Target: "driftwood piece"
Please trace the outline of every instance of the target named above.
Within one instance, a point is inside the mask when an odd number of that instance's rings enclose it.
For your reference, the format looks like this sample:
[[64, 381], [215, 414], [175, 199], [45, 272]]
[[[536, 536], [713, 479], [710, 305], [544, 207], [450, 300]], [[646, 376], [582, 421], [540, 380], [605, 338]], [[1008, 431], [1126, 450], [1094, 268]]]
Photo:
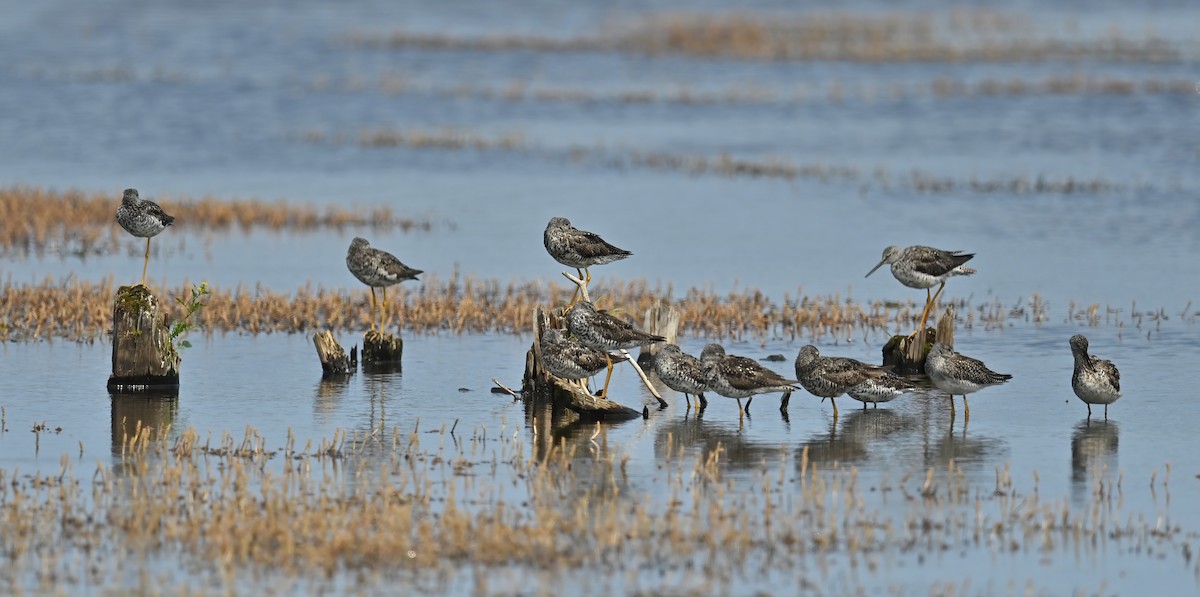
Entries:
[[170, 337], [170, 331], [163, 317], [159, 317], [159, 301], [145, 285], [119, 287], [114, 303], [113, 318], [112, 371], [107, 385], [109, 392], [178, 392], [180, 357]]
[[536, 307], [534, 315], [534, 340], [526, 358], [526, 369], [523, 382], [522, 392], [526, 399], [535, 403], [548, 402], [555, 409], [567, 409], [578, 417], [561, 419], [559, 423], [568, 424], [579, 418], [591, 420], [624, 420], [641, 417], [642, 413], [611, 400], [594, 396], [586, 390], [585, 380], [576, 381], [562, 380], [548, 373], [542, 365], [540, 347], [542, 331], [548, 326], [561, 327], [560, 321], [544, 312], [541, 307]]
[[[897, 335], [892, 337], [882, 349], [883, 365], [892, 367], [892, 371], [901, 375], [924, 374], [924, 366], [926, 358], [933, 344], [939, 342], [943, 342], [953, 346], [954, 342], [954, 306], [949, 304], [939, 319], [936, 329], [930, 328], [919, 330], [911, 337]], [[927, 340], [932, 337], [932, 341]]]
[[366, 333], [363, 343], [362, 358], [364, 370], [368, 367], [378, 368], [383, 367], [399, 370], [403, 349], [403, 341], [398, 337], [385, 332], [371, 330]]
[[323, 376], [346, 375], [354, 373], [357, 367], [356, 347], [349, 356], [328, 329], [314, 334], [313, 340], [315, 348], [323, 370]]

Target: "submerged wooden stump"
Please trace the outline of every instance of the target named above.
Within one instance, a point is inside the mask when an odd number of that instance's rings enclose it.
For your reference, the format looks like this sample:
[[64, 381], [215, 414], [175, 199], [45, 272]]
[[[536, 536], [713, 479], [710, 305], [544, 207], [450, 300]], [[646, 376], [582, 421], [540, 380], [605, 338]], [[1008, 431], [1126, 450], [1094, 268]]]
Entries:
[[540, 344], [542, 332], [548, 326], [561, 327], [559, 321], [544, 312], [541, 307], [536, 307], [534, 315], [534, 337], [532, 347], [527, 353], [522, 392], [526, 401], [531, 401], [535, 405], [549, 403], [555, 411], [564, 409], [573, 413], [575, 417], [560, 417], [560, 424], [569, 424], [579, 419], [616, 421], [642, 417], [643, 413], [605, 398], [598, 398], [587, 391], [584, 380], [577, 382], [559, 379], [546, 371], [542, 365]]
[[[675, 344], [681, 315], [678, 309], [664, 301], [658, 303], [647, 309], [644, 320], [643, 331], [666, 338], [667, 343]], [[637, 360], [638, 364], [644, 368], [650, 368], [653, 364], [654, 356], [663, 345], [659, 342], [640, 348]]]
[[362, 358], [364, 368], [369, 367], [390, 367], [399, 368], [403, 351], [403, 341], [398, 337], [385, 332], [371, 330], [366, 333], [363, 343]]
[[160, 318], [158, 312], [158, 300], [143, 284], [134, 286], [123, 286], [119, 288], [114, 302], [113, 321], [112, 373], [107, 384], [109, 392], [149, 392], [178, 391], [180, 357], [171, 340], [170, 331], [165, 321], [165, 316]]
[[357, 368], [357, 347], [352, 348], [349, 356], [328, 329], [314, 335], [313, 339], [316, 351], [321, 364], [324, 376], [348, 375], [354, 373]]
[[900, 375], [924, 374], [925, 361], [933, 343], [943, 342], [953, 346], [954, 342], [954, 309], [950, 304], [939, 319], [936, 329], [930, 328], [919, 330], [911, 337], [897, 335], [892, 337], [882, 349], [883, 365], [892, 367], [892, 371]]

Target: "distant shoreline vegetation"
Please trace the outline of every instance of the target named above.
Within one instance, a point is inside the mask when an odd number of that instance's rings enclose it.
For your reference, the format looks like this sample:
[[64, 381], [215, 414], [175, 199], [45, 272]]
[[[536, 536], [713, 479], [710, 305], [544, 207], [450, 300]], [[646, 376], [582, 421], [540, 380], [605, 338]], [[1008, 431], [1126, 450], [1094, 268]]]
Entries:
[[[616, 315], [639, 323], [649, 308], [666, 301], [680, 310], [682, 334], [700, 337], [763, 342], [769, 339], [854, 339], [870, 333], [886, 335], [911, 328], [920, 320], [922, 303], [914, 300], [858, 302], [840, 295], [806, 295], [799, 291], [774, 298], [750, 288], [725, 294], [693, 287], [681, 295], [671, 286], [651, 287], [645, 280], [625, 281], [599, 279], [594, 295], [600, 306], [622, 305]], [[536, 280], [507, 282], [455, 275], [445, 280], [429, 274], [418, 287], [395, 289], [395, 319], [405, 332], [429, 334], [530, 333], [535, 307], [566, 303], [573, 286]], [[310, 333], [325, 329], [355, 332], [368, 330], [370, 313], [368, 291], [305, 286], [286, 293], [255, 286], [241, 285], [233, 288], [211, 287], [205, 308], [194, 315], [195, 323], [206, 333]], [[28, 284], [0, 284], [0, 341], [23, 342], [58, 340], [88, 343], [109, 341], [115, 283], [111, 276], [99, 282], [71, 279]], [[1190, 303], [1179, 312], [1158, 308], [1069, 303], [1065, 312], [1053, 312], [1036, 293], [1029, 301], [1003, 305], [997, 301], [973, 304], [953, 298], [960, 329], [1000, 329], [1019, 321], [1034, 325], [1069, 322], [1093, 327], [1114, 326], [1133, 335], [1154, 334], [1172, 317], [1186, 325], [1195, 324], [1200, 315]], [[191, 296], [188, 282], [160, 291], [169, 322], [182, 316], [172, 297]]]
[[[37, 187], [13, 186], [0, 189], [0, 255], [52, 253], [83, 256], [116, 252], [127, 243], [129, 238], [114, 221], [114, 213], [120, 202], [120, 189], [102, 193], [73, 190], [60, 191]], [[428, 217], [409, 217], [396, 214], [388, 207], [357, 208], [352, 205], [316, 205], [283, 200], [201, 197], [153, 194], [146, 195], [162, 205], [190, 230], [223, 231], [260, 229], [298, 231], [368, 227], [375, 231], [429, 231], [435, 226]]]

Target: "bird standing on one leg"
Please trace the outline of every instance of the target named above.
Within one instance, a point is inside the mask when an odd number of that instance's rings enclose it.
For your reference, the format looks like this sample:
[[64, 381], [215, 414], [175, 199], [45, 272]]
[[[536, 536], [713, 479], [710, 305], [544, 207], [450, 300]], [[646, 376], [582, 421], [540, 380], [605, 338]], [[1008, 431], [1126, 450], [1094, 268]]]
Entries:
[[[905, 286], [927, 290], [927, 298], [919, 329], [925, 329], [929, 311], [937, 301], [949, 277], [972, 275], [976, 270], [962, 266], [968, 261], [973, 258], [975, 254], [964, 254], [960, 251], [951, 251], [917, 245], [904, 248], [890, 246], [884, 249], [881, 261], [867, 273], [865, 277], [870, 275], [885, 264], [889, 264], [893, 276]], [[931, 297], [930, 289], [936, 285], [940, 287]]]
[[1105, 408], [1104, 416], [1107, 420], [1107, 406], [1120, 398], [1120, 378], [1119, 371], [1110, 361], [1097, 358], [1088, 353], [1088, 339], [1079, 333], [1070, 338], [1069, 342], [1074, 358], [1074, 368], [1072, 378], [1072, 387], [1075, 393], [1087, 406], [1089, 418], [1092, 404], [1102, 404]]
[[[575, 268], [585, 288], [591, 282], [589, 266], [607, 264], [631, 256], [631, 252], [615, 247], [596, 234], [574, 228], [567, 218], [553, 217], [548, 223], [544, 233], [544, 245], [547, 251], [555, 260], [564, 265]], [[577, 286], [567, 309], [575, 305], [579, 298], [581, 288]]]
[[360, 237], [355, 237], [349, 247], [346, 259], [347, 267], [354, 276], [369, 287], [371, 291], [372, 322], [371, 329], [376, 330], [375, 312], [377, 303], [374, 289], [380, 287], [382, 296], [380, 303], [380, 327], [386, 327], [386, 287], [407, 280], [418, 280], [418, 275], [424, 272], [407, 266], [390, 253], [370, 247], [368, 241]]
[[989, 386], [1003, 383], [1011, 379], [1013, 375], [997, 373], [991, 370], [981, 361], [956, 352], [947, 344], [938, 342], [933, 345], [926, 360], [925, 371], [936, 387], [950, 394], [952, 417], [954, 413], [953, 396], [963, 395], [966, 415], [969, 419], [969, 406], [967, 402], [966, 395]]
[[146, 248], [141, 285], [145, 286], [145, 279], [150, 251], [150, 238], [160, 233], [168, 226], [173, 225], [175, 218], [165, 213], [159, 205], [152, 201], [141, 199], [136, 189], [130, 188], [124, 190], [122, 201], [116, 212], [116, 219], [123, 229], [137, 237], [146, 238]]

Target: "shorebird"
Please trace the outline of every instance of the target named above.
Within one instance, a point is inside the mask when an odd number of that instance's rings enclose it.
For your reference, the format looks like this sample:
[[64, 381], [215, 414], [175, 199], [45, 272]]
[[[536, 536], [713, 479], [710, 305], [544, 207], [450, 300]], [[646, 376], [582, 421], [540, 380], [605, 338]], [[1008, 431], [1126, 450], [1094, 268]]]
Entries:
[[936, 387], [950, 394], [952, 416], [954, 412], [953, 396], [963, 394], [966, 416], [969, 417], [969, 406], [966, 395], [992, 385], [998, 385], [1011, 379], [1013, 375], [997, 373], [991, 370], [981, 361], [955, 352], [947, 343], [935, 343], [928, 354], [924, 370]]
[[866, 410], [868, 403], [873, 403], [877, 409], [879, 403], [888, 402], [916, 388], [913, 383], [904, 378], [888, 372], [881, 376], [868, 379], [862, 383], [847, 390], [849, 396], [864, 403], [862, 410]]
[[654, 369], [660, 380], [671, 389], [685, 394], [685, 399], [690, 400], [689, 395], [695, 395], [699, 401], [698, 408], [703, 410], [707, 405], [707, 401], [703, 394], [707, 389], [703, 365], [700, 360], [684, 352], [676, 344], [666, 344], [659, 348], [654, 357]]
[[136, 189], [130, 188], [124, 190], [121, 204], [116, 211], [116, 218], [121, 227], [134, 236], [146, 239], [146, 248], [141, 285], [145, 285], [145, 279], [150, 253], [150, 238], [160, 233], [168, 226], [172, 226], [175, 218], [165, 213], [159, 205], [152, 201], [141, 199]]
[[663, 337], [646, 333], [626, 322], [596, 309], [591, 302], [582, 300], [575, 303], [566, 313], [565, 322], [568, 330], [585, 346], [606, 353], [607, 372], [605, 386], [599, 397], [606, 397], [613, 369], [611, 357], [608, 352], [614, 350], [632, 348], [665, 341]]
[[[905, 286], [927, 290], [927, 300], [923, 313], [919, 330], [924, 329], [930, 309], [942, 292], [949, 277], [972, 275], [976, 270], [963, 266], [966, 262], [973, 258], [975, 254], [964, 254], [960, 251], [949, 251], [926, 246], [915, 245], [904, 248], [890, 246], [884, 249], [881, 261], [867, 273], [865, 277], [869, 276], [886, 263], [890, 265], [893, 276]], [[931, 297], [930, 289], [936, 285], [940, 287]]]
[[351, 243], [346, 256], [347, 267], [354, 276], [369, 287], [371, 292], [372, 323], [371, 329], [376, 330], [375, 313], [377, 306], [375, 288], [380, 288], [383, 298], [378, 302], [380, 314], [380, 326], [386, 328], [386, 287], [408, 280], [418, 280], [418, 276], [424, 270], [413, 269], [404, 264], [392, 254], [369, 246], [369, 241], [357, 236]]
[[1118, 369], [1109, 361], [1088, 354], [1088, 339], [1079, 333], [1070, 338], [1069, 342], [1074, 358], [1074, 369], [1072, 377], [1072, 387], [1075, 393], [1087, 406], [1089, 418], [1092, 404], [1103, 404], [1105, 408], [1105, 419], [1107, 419], [1107, 406], [1120, 398], [1120, 377]]
[[[835, 419], [838, 415], [835, 399], [843, 394], [853, 392], [851, 397], [864, 402], [864, 409], [867, 402], [886, 402], [900, 395], [893, 391], [905, 383], [902, 379], [890, 374], [885, 368], [868, 364], [848, 357], [822, 357], [814, 345], [806, 345], [800, 349], [795, 362], [796, 375], [801, 386], [815, 396], [831, 399]], [[785, 407], [790, 396], [785, 395], [781, 409]]]
[[739, 413], [743, 412], [741, 398], [748, 398], [744, 411], [747, 412], [754, 395], [780, 392], [789, 393], [796, 389], [797, 381], [787, 379], [747, 357], [727, 355], [723, 347], [714, 343], [706, 345], [701, 354], [700, 360], [704, 367], [705, 381], [708, 388], [723, 396], [736, 399], [739, 406]]
[[[564, 265], [575, 268], [585, 288], [591, 282], [590, 266], [607, 264], [631, 256], [631, 252], [619, 248], [607, 242], [594, 233], [574, 228], [566, 217], [552, 217], [544, 230], [544, 245], [547, 251], [555, 260]], [[569, 304], [568, 309], [577, 302], [581, 289], [578, 285]]]
[[577, 380], [590, 378], [607, 367], [610, 361], [622, 361], [629, 358], [623, 355], [612, 356], [605, 352], [587, 347], [575, 339], [568, 339], [562, 330], [549, 328], [543, 331], [540, 345], [543, 366], [551, 374], [562, 379]]

